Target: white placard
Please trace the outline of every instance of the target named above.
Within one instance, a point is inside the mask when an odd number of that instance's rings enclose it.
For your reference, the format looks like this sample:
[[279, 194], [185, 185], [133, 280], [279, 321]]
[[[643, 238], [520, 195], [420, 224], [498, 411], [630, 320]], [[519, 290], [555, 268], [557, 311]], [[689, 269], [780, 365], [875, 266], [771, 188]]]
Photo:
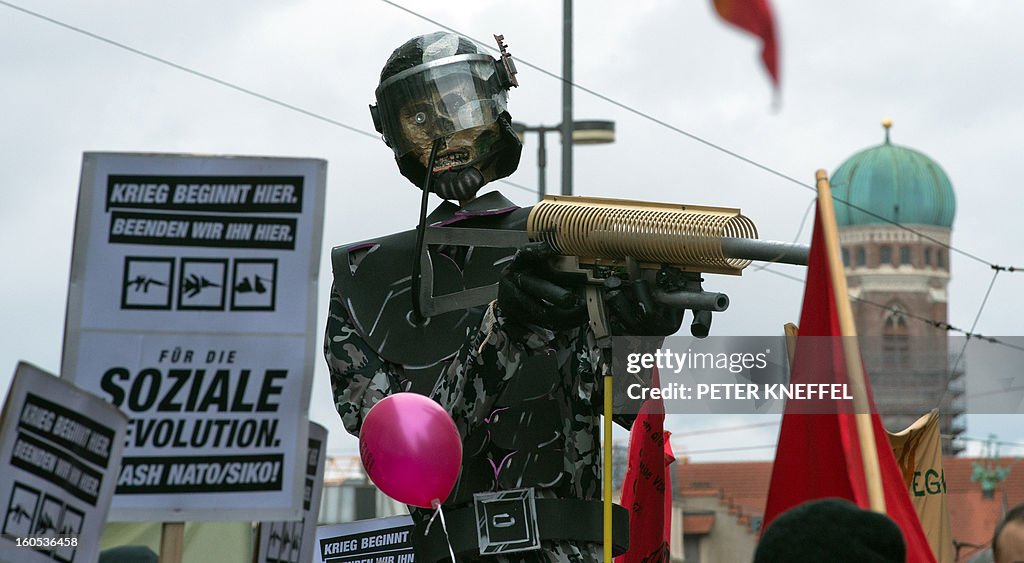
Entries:
[[310, 421], [309, 428], [308, 449], [305, 468], [303, 509], [301, 519], [290, 521], [260, 522], [257, 556], [254, 563], [306, 563], [312, 560], [316, 542], [316, 529], [322, 495], [328, 432], [326, 428]]
[[270, 520], [298, 518], [301, 510], [308, 424], [307, 411], [316, 355], [317, 283], [321, 244], [326, 161], [314, 159], [115, 153], [84, 154], [61, 375], [118, 406], [130, 417], [124, 460], [111, 509], [111, 520], [252, 520], [255, 513]]
[[109, 507], [123, 450], [127, 419], [121, 412], [103, 400], [22, 361], [18, 365], [0, 417], [0, 504], [4, 509], [0, 525], [0, 561], [39, 562], [92, 562], [98, 557], [100, 538]]
[[411, 516], [404, 515], [391, 517], [363, 520], [340, 524], [317, 527], [315, 563], [413, 563], [415, 560], [412, 541], [413, 525]]

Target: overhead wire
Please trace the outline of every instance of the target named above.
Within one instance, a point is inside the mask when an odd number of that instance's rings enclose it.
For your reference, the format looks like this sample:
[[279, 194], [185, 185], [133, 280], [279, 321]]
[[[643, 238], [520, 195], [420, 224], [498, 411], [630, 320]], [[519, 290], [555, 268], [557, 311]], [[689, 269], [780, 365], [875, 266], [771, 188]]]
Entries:
[[[669, 123], [631, 106], [613, 99], [594, 90], [567, 79], [516, 56], [516, 63], [533, 69], [545, 75], [568, 84], [575, 88], [642, 118], [652, 122], [764, 171], [816, 193], [816, 187], [718, 144]], [[997, 271], [1019, 271], [1017, 268], [1001, 266], [974, 254], [952, 246], [951, 244], [838, 197], [833, 196], [833, 200], [878, 220], [909, 232], [921, 238], [983, 264], [987, 265]], [[497, 49], [480, 40], [390, 0], [380, 1], [453, 33], [464, 36], [493, 51]], [[980, 317], [985, 305], [984, 300], [976, 317]]]
[[[4, 0], [0, 0], [1, 5], [151, 60], [279, 106], [367, 137], [378, 138], [376, 134], [256, 91], [150, 53], [121, 42]], [[796, 178], [649, 114], [575, 82], [565, 80], [557, 74], [517, 57], [516, 63], [533, 69], [557, 80], [568, 82], [571, 86], [606, 102], [748, 164], [811, 191], [816, 191], [815, 187]], [[910, 232], [950, 250], [1000, 271], [1015, 272], [1023, 271], [1020, 267], [999, 265], [900, 223], [838, 198], [833, 199], [879, 220]], [[488, 49], [497, 50], [482, 41], [390, 0], [380, 1], [447, 30], [467, 37]], [[504, 184], [533, 193], [537, 191], [516, 182], [501, 180]]]
[[[1, 5], [153, 61], [261, 100], [366, 137], [377, 139], [379, 135], [232, 82], [142, 50], [129, 45], [4, 0], [0, 0]], [[967, 336], [1009, 346], [1024, 351], [1024, 347], [1017, 346], [975, 333], [975, 329], [992, 290], [999, 272], [1017, 273], [1023, 270], [1019, 267], [999, 265], [939, 240], [849, 202], [836, 198], [840, 203], [938, 244], [971, 259], [989, 266], [995, 271], [984, 298], [970, 330], [963, 330], [948, 324], [901, 311], [905, 315], [949, 331], [961, 332]], [[673, 125], [638, 109], [613, 99], [590, 88], [569, 81], [571, 86], [606, 102], [775, 176], [810, 190], [816, 190], [813, 186], [737, 152]], [[693, 436], [780, 425], [779, 420], [732, 427], [723, 427], [675, 433], [675, 437]], [[777, 444], [685, 451], [682, 455], [692, 455], [773, 448]], [[470, 37], [444, 24], [389, 0], [380, 0], [385, 3], [454, 33]], [[516, 62], [562, 82], [563, 77], [517, 57]], [[500, 180], [504, 184], [532, 193], [537, 191], [510, 180]], [[769, 273], [803, 283], [803, 279], [767, 268]], [[800, 237], [814, 201], [803, 215], [796, 237]], [[894, 308], [852, 296], [851, 299], [888, 310]], [[995, 442], [1002, 445], [1024, 448], [1024, 444], [1012, 442]], [[966, 348], [966, 343], [957, 358], [957, 366]], [[958, 435], [959, 440], [982, 440]], [[489, 48], [484, 42], [471, 38], [476, 42]], [[757, 270], [765, 269], [771, 264], [766, 264]]]
[[[573, 81], [569, 80], [517, 56], [514, 60], [518, 66], [525, 66], [556, 80], [566, 83], [579, 90], [626, 111], [722, 153], [732, 157], [772, 175], [788, 181], [813, 192], [817, 191], [815, 186], [799, 180], [792, 176], [688, 131], [676, 126], [636, 108]], [[1001, 266], [967, 251], [957, 248], [946, 242], [840, 198], [833, 197], [834, 201], [844, 204], [860, 212], [904, 230], [973, 260], [991, 267], [1017, 271], [1022, 269]], [[486, 42], [460, 31], [445, 24], [391, 0], [379, 0], [384, 3], [453, 33], [466, 37], [492, 51], [498, 51], [497, 47], [492, 47]]]
[[[237, 84], [142, 50], [85, 29], [12, 3], [5, 0], [0, 0], [1, 5], [156, 62], [267, 102], [367, 137], [377, 139], [378, 135]], [[553, 78], [567, 82], [575, 88], [719, 151], [774, 175], [811, 190], [816, 189], [812, 186], [736, 152], [719, 145], [577, 83], [566, 81], [558, 75], [517, 57], [517, 63], [526, 66]], [[982, 337], [974, 331], [998, 273], [1004, 271], [1012, 273], [1022, 271], [1019, 267], [998, 265], [958, 248], [853, 204], [836, 199], [841, 202], [885, 222], [906, 230], [974, 260], [990, 266], [995, 272], [971, 330], [967, 331], [933, 320], [925, 320], [945, 330], [962, 332], [969, 337]], [[467, 37], [488, 48], [496, 50], [478, 40], [444, 24], [390, 0], [380, 0], [385, 3], [447, 30]], [[501, 183], [535, 194], [536, 190], [503, 178]], [[766, 265], [758, 268], [796, 281], [804, 281], [799, 278], [769, 269]], [[802, 232], [808, 214], [806, 211], [796, 237]], [[865, 301], [873, 305], [888, 308], [882, 305]], [[998, 342], [991, 338], [983, 337], [991, 342]]]
[[752, 450], [761, 449], [773, 449], [777, 447], [777, 444], [765, 444], [763, 445], [737, 446], [733, 447], [718, 448], [695, 450], [690, 451], [686, 450], [678, 453], [677, 456], [688, 456], [713, 453], [720, 453]]
[[[970, 332], [974, 331], [980, 319], [980, 317], [990, 295], [995, 282], [1001, 270], [996, 269], [994, 272], [991, 280], [975, 318], [971, 327]], [[956, 359], [953, 369], [954, 374], [958, 367], [969, 342], [969, 338], [964, 344]]]
[[[139, 56], [264, 101], [372, 139], [379, 139], [381, 135], [345, 123], [232, 82], [159, 56], [82, 28], [4, 0], [0, 0], [0, 4], [28, 15], [126, 51]], [[509, 180], [499, 180], [505, 184], [535, 194], [537, 190]]]
[[672, 432], [671, 437], [672, 439], [684, 437], [699, 436], [716, 433], [721, 433], [745, 430], [756, 428], [772, 426], [778, 426], [781, 421], [772, 421], [725, 427], [715, 427], [691, 431], [679, 432]]
[[58, 26], [148, 59], [237, 91], [279, 106], [348, 130], [355, 133], [377, 139], [377, 135], [283, 101], [203, 72], [191, 68], [82, 28], [28, 9], [4, 0], [0, 0], [0, 4], [15, 10]]
[[996, 445], [1006, 446], [1020, 448], [1024, 448], [1024, 443], [1019, 442], [1003, 441], [992, 439], [987, 439], [965, 436], [953, 436], [944, 434], [940, 437], [967, 441], [984, 443], [988, 443]]
[[[949, 323], [914, 314], [906, 311], [849, 294], [851, 300], [866, 304], [892, 312], [897, 312], [907, 317], [946, 331], [961, 334], [969, 339], [974, 339], [1005, 346], [1024, 352], [1024, 346], [1019, 345], [955, 326]], [[766, 267], [759, 270], [768, 273], [799, 283], [804, 283], [806, 279]]]

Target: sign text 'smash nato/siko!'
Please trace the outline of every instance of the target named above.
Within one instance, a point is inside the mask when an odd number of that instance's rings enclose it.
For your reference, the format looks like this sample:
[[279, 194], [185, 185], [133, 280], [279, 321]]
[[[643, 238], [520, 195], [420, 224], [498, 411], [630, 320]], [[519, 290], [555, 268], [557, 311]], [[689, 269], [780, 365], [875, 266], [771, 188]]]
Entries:
[[256, 509], [264, 520], [295, 518], [301, 508], [309, 397], [316, 354], [316, 306], [326, 168], [325, 160], [308, 159], [87, 152], [84, 156], [61, 375], [115, 405], [131, 418], [110, 519], [197, 520], [249, 519]]

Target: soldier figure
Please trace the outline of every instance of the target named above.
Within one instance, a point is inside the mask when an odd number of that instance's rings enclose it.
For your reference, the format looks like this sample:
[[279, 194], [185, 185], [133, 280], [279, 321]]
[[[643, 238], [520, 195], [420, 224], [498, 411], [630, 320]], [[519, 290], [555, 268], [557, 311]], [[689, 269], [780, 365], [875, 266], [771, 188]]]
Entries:
[[[419, 560], [449, 559], [448, 541], [461, 561], [480, 559], [473, 494], [518, 489], [533, 490], [540, 529], [540, 549], [483, 558], [506, 561], [599, 561], [601, 557], [601, 459], [598, 439], [601, 408], [600, 352], [587, 325], [587, 311], [581, 299], [553, 304], [537, 293], [531, 280], [560, 281], [546, 266], [550, 248], [531, 246], [519, 250], [450, 246], [429, 250], [435, 285], [442, 293], [498, 282], [498, 299], [487, 305], [420, 319], [412, 295], [413, 265], [420, 247], [413, 230], [335, 248], [332, 256], [334, 277], [324, 349], [337, 409], [347, 430], [358, 437], [364, 415], [381, 398], [400, 391], [415, 391], [432, 397], [451, 414], [463, 440], [463, 463], [459, 479], [444, 505], [449, 537], [435, 525], [426, 533], [430, 511], [413, 508]], [[440, 32], [416, 37], [395, 50], [384, 67], [371, 112], [403, 175], [416, 185], [447, 200], [426, 217], [426, 225], [524, 230], [527, 209], [520, 209], [496, 192], [476, 196], [482, 185], [513, 173], [522, 150], [506, 108], [508, 89], [517, 84], [508, 54], [495, 61], [464, 37]], [[654, 308], [628, 286], [608, 292], [612, 330], [620, 334], [667, 335], [677, 331], [684, 311], [665, 307]], [[621, 515], [614, 534], [619, 552], [627, 542], [628, 530]], [[616, 421], [629, 428], [629, 416]]]

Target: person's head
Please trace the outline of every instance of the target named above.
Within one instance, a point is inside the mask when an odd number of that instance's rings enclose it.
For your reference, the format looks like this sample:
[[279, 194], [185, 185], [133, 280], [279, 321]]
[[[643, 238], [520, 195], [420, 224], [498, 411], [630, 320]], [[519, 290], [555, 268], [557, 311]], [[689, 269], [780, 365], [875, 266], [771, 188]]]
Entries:
[[[522, 145], [511, 127], [511, 118], [507, 111], [508, 89], [517, 85], [514, 66], [502, 45], [502, 56], [497, 61], [468, 39], [451, 33], [437, 32], [412, 38], [394, 51], [383, 68], [376, 92], [376, 104], [370, 107], [375, 126], [393, 152], [403, 175], [422, 189], [426, 182], [429, 168], [431, 173], [431, 191], [447, 199], [470, 200], [485, 183], [510, 175], [518, 165]], [[430, 154], [436, 145], [435, 161], [430, 164]]]
[[847, 500], [832, 498], [803, 503], [779, 515], [764, 532], [755, 551], [754, 563], [814, 563], [827, 561], [831, 563], [903, 563], [906, 557], [906, 549], [902, 533], [896, 523], [885, 515], [862, 509]]
[[996, 527], [992, 541], [992, 550], [995, 563], [1024, 563], [1024, 503], [1010, 510]]

